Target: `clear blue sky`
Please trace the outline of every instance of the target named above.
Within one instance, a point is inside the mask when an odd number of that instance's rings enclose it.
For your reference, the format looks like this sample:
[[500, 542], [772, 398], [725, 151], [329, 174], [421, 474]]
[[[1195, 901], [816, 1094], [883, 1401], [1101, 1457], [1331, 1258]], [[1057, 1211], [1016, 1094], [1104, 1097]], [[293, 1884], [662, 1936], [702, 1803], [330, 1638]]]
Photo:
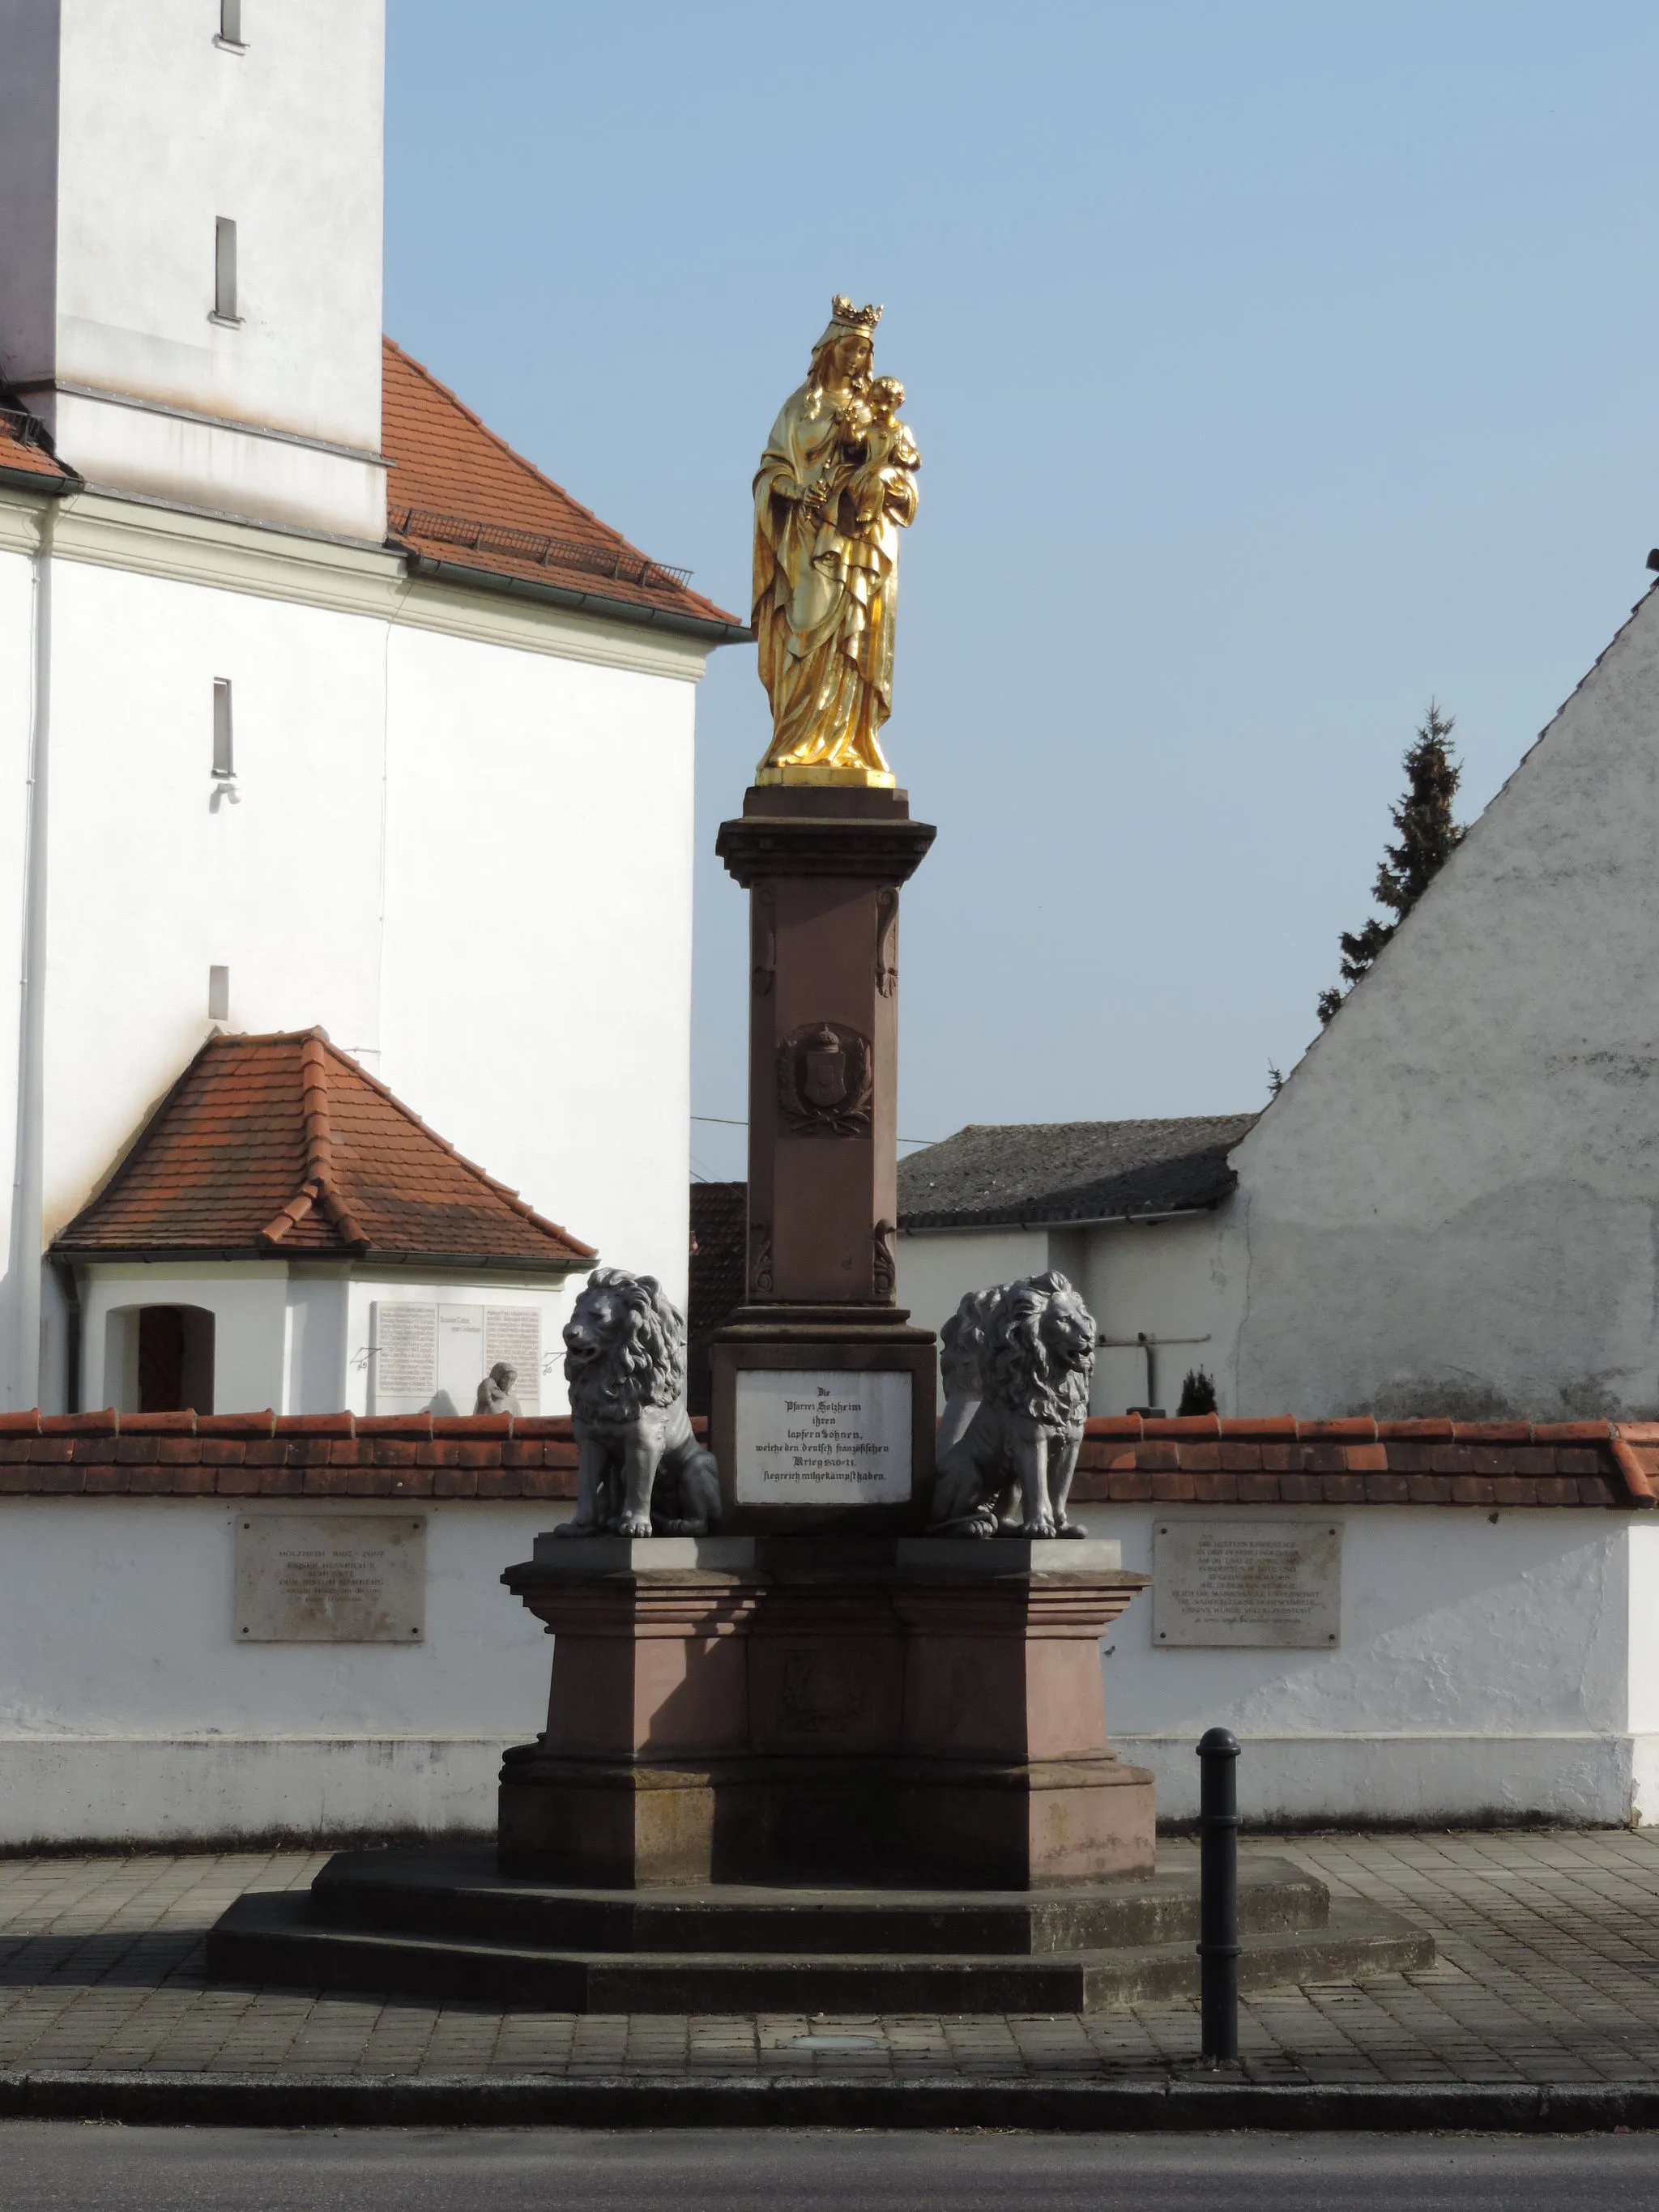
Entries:
[[[1151, 0], [992, 7], [970, 0], [831, 11], [708, 0], [592, 8], [556, 0], [391, 0], [387, 327], [520, 448], [659, 559], [693, 565], [700, 589], [746, 614], [753, 463], [837, 289], [886, 302], [877, 367], [903, 377], [923, 460], [921, 513], [905, 544], [891, 757], [939, 842], [905, 897], [901, 1129], [935, 1138], [969, 1122], [1237, 1111], [1261, 1103], [1269, 1059], [1288, 1070], [1315, 1032], [1314, 998], [1335, 976], [1338, 931], [1364, 920], [1404, 746], [1431, 694], [1456, 716], [1468, 815], [1486, 803], [1640, 595], [1659, 526], [1659, 300], [1654, 276], [1659, 15], [1631, 0]], [[711, 853], [767, 737], [752, 647], [717, 653], [700, 694], [696, 1110], [744, 1114], [744, 902]], [[698, 1127], [693, 1149], [706, 1174], [742, 1173], [741, 1133]]]

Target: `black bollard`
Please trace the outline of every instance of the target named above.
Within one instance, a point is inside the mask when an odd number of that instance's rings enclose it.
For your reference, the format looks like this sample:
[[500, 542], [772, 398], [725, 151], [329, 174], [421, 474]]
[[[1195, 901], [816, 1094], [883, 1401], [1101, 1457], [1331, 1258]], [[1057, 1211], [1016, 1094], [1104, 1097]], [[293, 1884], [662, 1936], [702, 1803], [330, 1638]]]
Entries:
[[1200, 1934], [1197, 1948], [1200, 1961], [1201, 2054], [1211, 2060], [1236, 2060], [1238, 2055], [1238, 1960], [1242, 1951], [1238, 1931], [1237, 1768], [1240, 1746], [1229, 1729], [1216, 1727], [1206, 1731], [1196, 1749], [1200, 1761]]

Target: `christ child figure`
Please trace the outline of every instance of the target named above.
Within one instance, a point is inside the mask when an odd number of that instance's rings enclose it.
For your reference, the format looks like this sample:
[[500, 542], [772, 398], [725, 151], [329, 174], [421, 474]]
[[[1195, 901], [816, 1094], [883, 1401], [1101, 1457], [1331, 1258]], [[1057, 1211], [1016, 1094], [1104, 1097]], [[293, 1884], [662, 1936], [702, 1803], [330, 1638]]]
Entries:
[[883, 376], [870, 381], [866, 401], [869, 421], [861, 440], [864, 453], [845, 486], [852, 498], [858, 527], [862, 533], [878, 525], [890, 502], [906, 522], [914, 512], [915, 494], [911, 478], [920, 465], [920, 454], [908, 427], [897, 418], [906, 394], [901, 380]]

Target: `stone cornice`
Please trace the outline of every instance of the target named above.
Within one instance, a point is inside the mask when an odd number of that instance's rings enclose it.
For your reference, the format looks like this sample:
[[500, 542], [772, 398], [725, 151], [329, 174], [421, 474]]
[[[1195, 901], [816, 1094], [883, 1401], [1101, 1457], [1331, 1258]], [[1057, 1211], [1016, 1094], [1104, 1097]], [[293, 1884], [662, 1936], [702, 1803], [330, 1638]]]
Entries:
[[578, 614], [535, 601], [410, 576], [404, 557], [392, 550], [85, 489], [51, 501], [0, 487], [0, 550], [33, 555], [40, 548], [45, 513], [54, 514], [53, 553], [59, 559], [339, 612], [554, 657], [695, 683], [703, 673], [708, 646], [702, 641]]

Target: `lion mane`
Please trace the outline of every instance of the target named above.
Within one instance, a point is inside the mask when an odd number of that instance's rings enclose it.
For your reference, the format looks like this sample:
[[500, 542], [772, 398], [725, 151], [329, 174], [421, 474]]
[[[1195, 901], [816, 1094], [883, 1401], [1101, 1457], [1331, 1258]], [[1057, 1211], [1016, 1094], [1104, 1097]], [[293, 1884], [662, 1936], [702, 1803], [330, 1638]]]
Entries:
[[[941, 1332], [942, 1368], [948, 1399], [940, 1428], [932, 1523], [937, 1533], [987, 1537], [1018, 1524], [1027, 1536], [1082, 1535], [1066, 1510], [1086, 1416], [1096, 1341], [1095, 1321], [1065, 1275], [1052, 1271], [965, 1296]], [[1005, 1509], [1018, 1498], [1020, 1523], [1005, 1522]]]
[[[1009, 1410], [1039, 1422], [1045, 1429], [1070, 1430], [1085, 1418], [1094, 1358], [1094, 1327], [1074, 1289], [1062, 1274], [1053, 1271], [1006, 1285], [988, 1322], [982, 1370], [986, 1395]], [[1053, 1326], [1060, 1303], [1074, 1307], [1087, 1334], [1086, 1348], [1065, 1344]]]
[[633, 1422], [645, 1407], [669, 1407], [683, 1395], [685, 1381], [684, 1324], [653, 1275], [635, 1276], [622, 1268], [595, 1268], [575, 1303], [571, 1320], [599, 1340], [604, 1348], [599, 1359], [585, 1364], [565, 1360], [573, 1414], [586, 1420], [616, 1423]]

